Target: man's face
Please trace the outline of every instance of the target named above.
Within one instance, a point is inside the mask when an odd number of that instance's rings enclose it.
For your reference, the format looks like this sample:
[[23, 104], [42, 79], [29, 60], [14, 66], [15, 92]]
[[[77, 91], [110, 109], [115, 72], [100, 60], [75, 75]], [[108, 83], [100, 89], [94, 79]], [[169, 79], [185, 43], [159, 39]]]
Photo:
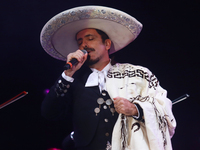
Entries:
[[[106, 57], [106, 54], [108, 57], [108, 51], [110, 48], [110, 46], [107, 46], [106, 41], [103, 44], [102, 40], [101, 35], [99, 35], [95, 29], [85, 29], [78, 32], [76, 37], [78, 45], [80, 50], [84, 49], [87, 50], [88, 54], [88, 60], [85, 62], [90, 66], [97, 63], [98, 62], [102, 60]], [[107, 40], [109, 40], [108, 38]]]

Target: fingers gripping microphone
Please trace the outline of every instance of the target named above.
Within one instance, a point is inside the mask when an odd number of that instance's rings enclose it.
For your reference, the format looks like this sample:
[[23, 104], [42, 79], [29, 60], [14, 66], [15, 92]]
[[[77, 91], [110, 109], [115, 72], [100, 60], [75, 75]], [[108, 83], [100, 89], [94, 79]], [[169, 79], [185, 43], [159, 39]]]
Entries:
[[[72, 58], [69, 62], [68, 61], [64, 67], [64, 70], [67, 70], [73, 68], [71, 67], [75, 65], [78, 64], [79, 61], [75, 58]], [[85, 50], [80, 50], [85, 54], [88, 52]]]

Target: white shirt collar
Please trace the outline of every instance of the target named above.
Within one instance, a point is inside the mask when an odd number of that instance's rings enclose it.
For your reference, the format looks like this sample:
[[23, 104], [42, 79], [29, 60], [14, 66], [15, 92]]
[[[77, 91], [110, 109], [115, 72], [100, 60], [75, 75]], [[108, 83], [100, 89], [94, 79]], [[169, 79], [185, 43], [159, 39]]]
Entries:
[[89, 68], [93, 71], [94, 73], [94, 71], [98, 73], [99, 72], [106, 72], [106, 76], [107, 74], [107, 73], [111, 67], [111, 63], [110, 62], [100, 71], [94, 68]]
[[104, 73], [104, 77], [106, 77], [108, 72], [111, 67], [111, 63], [110, 62], [100, 71], [96, 70], [98, 69], [92, 68], [90, 69], [93, 71], [89, 76], [85, 85], [85, 87], [99, 86], [97, 85], [99, 85], [98, 82], [98, 72], [103, 72]]

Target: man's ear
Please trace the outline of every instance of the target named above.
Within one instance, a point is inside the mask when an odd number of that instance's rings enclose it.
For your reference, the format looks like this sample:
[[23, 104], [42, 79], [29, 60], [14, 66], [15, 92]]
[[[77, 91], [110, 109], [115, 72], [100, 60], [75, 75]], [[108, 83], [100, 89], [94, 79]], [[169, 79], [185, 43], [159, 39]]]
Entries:
[[112, 43], [110, 39], [106, 39], [104, 43], [105, 43], [106, 48], [108, 51], [111, 47], [111, 43]]

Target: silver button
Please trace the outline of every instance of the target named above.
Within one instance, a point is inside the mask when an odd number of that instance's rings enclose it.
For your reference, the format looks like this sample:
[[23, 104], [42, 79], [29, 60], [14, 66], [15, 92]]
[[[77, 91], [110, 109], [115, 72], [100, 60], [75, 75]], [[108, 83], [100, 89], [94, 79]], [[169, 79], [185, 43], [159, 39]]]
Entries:
[[105, 96], [106, 96], [106, 93], [102, 92], [102, 95]]
[[110, 108], [110, 110], [113, 114], [115, 111], [115, 109], [114, 108]]
[[105, 105], [102, 107], [105, 109], [107, 109], [107, 106]]
[[104, 99], [102, 98], [98, 98], [97, 101], [98, 104], [103, 104], [104, 103]]
[[108, 119], [104, 119], [105, 122], [108, 122]]
[[111, 99], [107, 99], [106, 102], [107, 105], [111, 105], [112, 104], [112, 100]]
[[105, 133], [105, 136], [109, 136], [109, 133]]
[[100, 109], [98, 107], [94, 109], [95, 114], [96, 113], [99, 113], [100, 111]]
[[70, 87], [69, 83], [68, 85], [66, 85], [67, 88], [71, 88]]

